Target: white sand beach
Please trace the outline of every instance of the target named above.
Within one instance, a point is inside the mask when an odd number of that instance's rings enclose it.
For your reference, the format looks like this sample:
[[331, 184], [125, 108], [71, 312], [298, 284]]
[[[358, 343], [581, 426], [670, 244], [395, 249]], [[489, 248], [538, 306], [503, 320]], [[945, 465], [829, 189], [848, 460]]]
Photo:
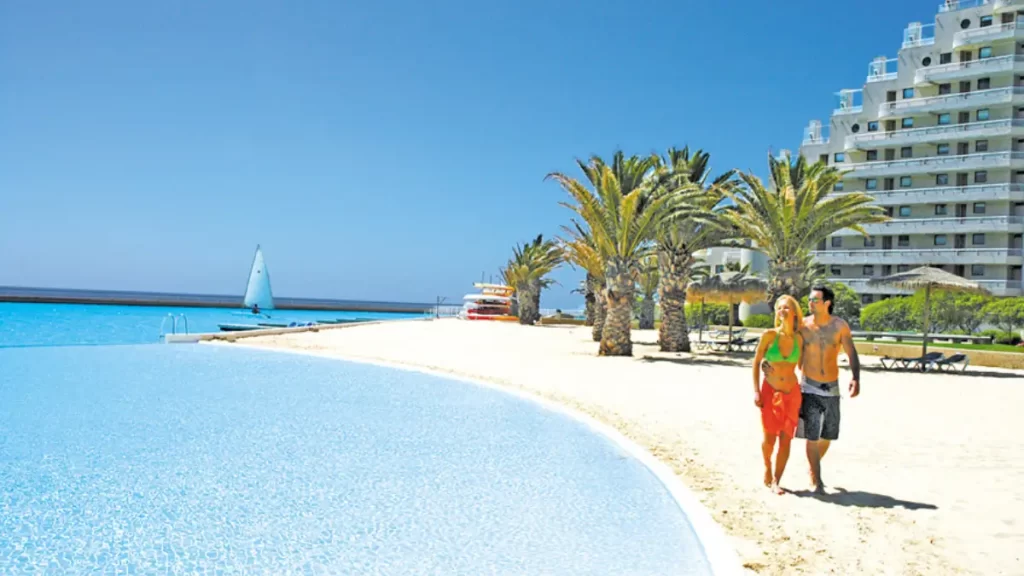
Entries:
[[[753, 404], [749, 355], [658, 353], [655, 331], [634, 331], [634, 358], [600, 358], [588, 327], [527, 327], [505, 324], [442, 320], [384, 323], [322, 331], [243, 339], [235, 344], [325, 354], [347, 359], [385, 362], [461, 375], [524, 390], [566, 404], [611, 425], [669, 465], [722, 525], [745, 567], [757, 574], [1024, 574], [1024, 417], [1024, 373], [970, 367], [968, 375], [879, 372], [877, 358], [863, 357], [862, 394], [856, 399], [843, 398], [842, 433], [823, 462], [823, 476], [830, 494], [818, 498], [809, 493], [803, 441], [796, 440], [782, 487], [792, 492], [774, 496], [762, 484], [759, 412]], [[845, 388], [849, 371], [840, 380]]]

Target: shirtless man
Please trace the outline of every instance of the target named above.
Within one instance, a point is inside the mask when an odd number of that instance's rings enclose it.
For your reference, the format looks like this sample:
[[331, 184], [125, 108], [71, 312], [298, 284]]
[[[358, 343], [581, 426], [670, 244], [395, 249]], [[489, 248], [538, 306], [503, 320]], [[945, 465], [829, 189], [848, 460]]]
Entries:
[[832, 441], [838, 439], [840, 424], [840, 399], [838, 357], [842, 350], [848, 356], [853, 377], [849, 385], [850, 398], [859, 396], [860, 365], [849, 326], [843, 319], [832, 316], [834, 292], [826, 286], [814, 286], [808, 300], [811, 315], [805, 318], [800, 332], [804, 342], [801, 382], [802, 400], [796, 437], [806, 439], [806, 452], [810, 468], [811, 481], [816, 493], [824, 492], [820, 463]]

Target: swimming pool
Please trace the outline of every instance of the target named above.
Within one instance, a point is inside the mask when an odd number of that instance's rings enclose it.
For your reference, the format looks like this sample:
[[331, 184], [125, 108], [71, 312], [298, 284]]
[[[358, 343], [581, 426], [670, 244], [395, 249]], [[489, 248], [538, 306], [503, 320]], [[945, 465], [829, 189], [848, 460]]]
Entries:
[[7, 347], [0, 354], [0, 573], [85, 573], [466, 574], [709, 574], [710, 568], [692, 526], [664, 485], [642, 464], [579, 422], [508, 394], [454, 380], [368, 365], [225, 346], [153, 345]]

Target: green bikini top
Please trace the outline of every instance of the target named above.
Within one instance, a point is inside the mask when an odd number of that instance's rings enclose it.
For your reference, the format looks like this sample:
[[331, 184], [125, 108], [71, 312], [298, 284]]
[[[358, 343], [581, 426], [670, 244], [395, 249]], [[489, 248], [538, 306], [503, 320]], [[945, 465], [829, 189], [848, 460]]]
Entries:
[[777, 362], [798, 363], [800, 356], [800, 347], [795, 335], [794, 338], [793, 349], [788, 357], [783, 357], [779, 348], [779, 343], [780, 335], [777, 334], [775, 338], [766, 351], [764, 357], [768, 362]]

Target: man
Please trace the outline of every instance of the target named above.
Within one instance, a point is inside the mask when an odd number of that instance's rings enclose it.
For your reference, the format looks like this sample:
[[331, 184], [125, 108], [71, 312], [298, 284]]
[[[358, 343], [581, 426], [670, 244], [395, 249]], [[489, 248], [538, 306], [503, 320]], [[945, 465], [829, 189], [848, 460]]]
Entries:
[[824, 493], [820, 464], [832, 441], [838, 439], [840, 424], [840, 401], [838, 355], [843, 350], [849, 358], [852, 377], [849, 387], [850, 398], [858, 396], [860, 391], [859, 379], [860, 371], [859, 360], [847, 322], [832, 315], [834, 298], [833, 290], [825, 286], [814, 286], [808, 300], [810, 315], [805, 318], [801, 330], [804, 342], [801, 381], [802, 400], [796, 438], [806, 438], [806, 452], [810, 468], [811, 481], [817, 493]]

